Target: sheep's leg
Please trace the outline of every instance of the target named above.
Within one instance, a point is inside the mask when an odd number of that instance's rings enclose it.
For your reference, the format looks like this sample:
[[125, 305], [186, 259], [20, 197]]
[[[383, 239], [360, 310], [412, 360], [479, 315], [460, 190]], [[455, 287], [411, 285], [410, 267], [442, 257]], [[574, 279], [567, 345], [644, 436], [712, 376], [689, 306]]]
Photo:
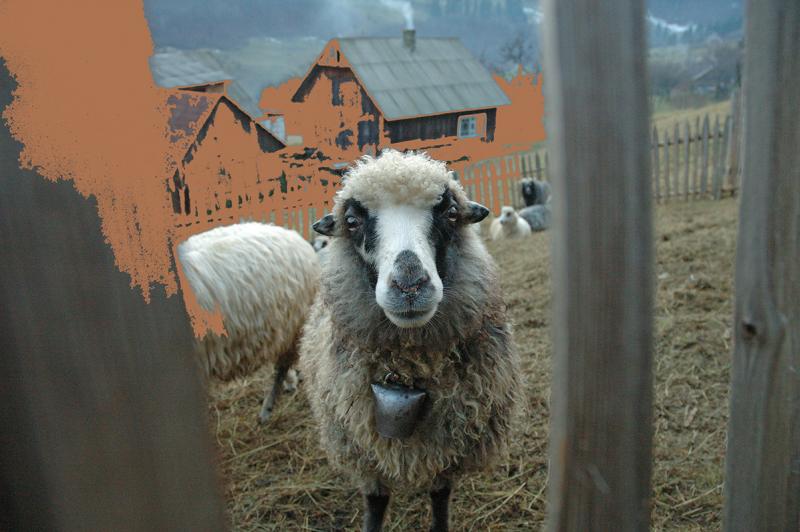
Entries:
[[386, 511], [390, 498], [390, 492], [378, 482], [374, 489], [364, 493], [365, 512], [363, 521], [362, 532], [381, 532]]
[[288, 370], [284, 381], [283, 382], [283, 387], [284, 391], [289, 392], [295, 391], [300, 380], [298, 373], [298, 371], [292, 368]]
[[288, 367], [282, 364], [276, 364], [274, 377], [272, 386], [267, 388], [259, 416], [259, 422], [262, 424], [266, 423], [270, 417], [280, 391], [283, 382], [289, 369]]
[[445, 482], [442, 487], [430, 492], [432, 508], [432, 517], [431, 532], [447, 532], [449, 525], [449, 500], [451, 492], [451, 486], [449, 482]]

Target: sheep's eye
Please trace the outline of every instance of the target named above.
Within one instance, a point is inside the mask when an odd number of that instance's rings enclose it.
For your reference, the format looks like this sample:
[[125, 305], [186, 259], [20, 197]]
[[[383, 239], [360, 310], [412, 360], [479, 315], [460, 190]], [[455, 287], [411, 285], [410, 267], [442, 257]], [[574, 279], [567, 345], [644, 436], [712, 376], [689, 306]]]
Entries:
[[458, 217], [458, 210], [457, 206], [453, 205], [446, 211], [447, 217], [450, 221], [456, 221]]
[[352, 215], [348, 215], [345, 219], [346, 225], [348, 229], [348, 230], [353, 231], [357, 229], [360, 225], [360, 221], [357, 217]]

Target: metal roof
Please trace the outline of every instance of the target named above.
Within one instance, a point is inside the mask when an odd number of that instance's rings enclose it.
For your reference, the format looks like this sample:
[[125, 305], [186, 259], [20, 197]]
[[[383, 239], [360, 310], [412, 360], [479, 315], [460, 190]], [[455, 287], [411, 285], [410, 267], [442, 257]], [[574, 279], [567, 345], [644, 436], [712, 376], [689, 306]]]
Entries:
[[385, 119], [390, 120], [501, 106], [511, 102], [489, 73], [472, 55], [457, 38], [417, 38], [413, 52], [405, 47], [402, 38], [340, 38], [340, 49], [356, 75], [381, 111]]
[[226, 90], [227, 95], [239, 105], [244, 111], [252, 116], [260, 116], [261, 112], [256, 102], [244, 89], [223, 67], [212, 50], [173, 50], [156, 53], [149, 58], [150, 69], [156, 84], [166, 88], [182, 87], [200, 85], [215, 82], [230, 80]]

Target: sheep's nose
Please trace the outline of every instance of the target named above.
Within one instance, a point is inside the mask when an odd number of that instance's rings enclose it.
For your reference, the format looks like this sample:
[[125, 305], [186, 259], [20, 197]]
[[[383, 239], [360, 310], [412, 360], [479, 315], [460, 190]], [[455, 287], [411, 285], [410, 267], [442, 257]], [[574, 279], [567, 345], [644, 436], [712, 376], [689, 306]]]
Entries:
[[391, 282], [391, 287], [407, 295], [415, 294], [422, 288], [430, 282], [430, 278], [423, 266], [418, 256], [413, 252], [409, 250], [405, 250], [398, 254], [395, 260], [394, 269]]
[[423, 274], [414, 279], [415, 278], [394, 278], [392, 281], [392, 287], [397, 289], [406, 294], [415, 294], [430, 281], [430, 277], [426, 274]]

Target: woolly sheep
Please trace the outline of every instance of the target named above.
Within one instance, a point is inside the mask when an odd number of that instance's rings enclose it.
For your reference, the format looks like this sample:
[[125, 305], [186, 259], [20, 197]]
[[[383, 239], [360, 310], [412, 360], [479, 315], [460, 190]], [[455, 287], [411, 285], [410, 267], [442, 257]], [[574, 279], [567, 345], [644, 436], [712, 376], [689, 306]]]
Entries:
[[551, 225], [551, 212], [549, 203], [544, 205], [535, 205], [521, 209], [518, 214], [518, 216], [526, 221], [533, 232], [543, 231], [549, 229]]
[[548, 203], [551, 197], [551, 192], [550, 185], [547, 181], [542, 181], [531, 178], [523, 178], [520, 182], [523, 198], [526, 206], [541, 205]]
[[[323, 264], [320, 290], [311, 309], [300, 346], [300, 365], [314, 416], [320, 427], [320, 443], [334, 465], [353, 476], [365, 499], [364, 530], [380, 530], [392, 490], [423, 489], [430, 491], [434, 530], [447, 530], [450, 487], [462, 474], [487, 467], [505, 449], [521, 383], [519, 358], [514, 347], [494, 263], [472, 227], [489, 213], [487, 208], [468, 200], [461, 185], [449, 177], [444, 163], [430, 159], [427, 155], [386, 150], [378, 158], [364, 157], [349, 172], [345, 186], [336, 194], [334, 211], [313, 225], [316, 231], [332, 237], [328, 260]], [[400, 412], [398, 418], [391, 418], [392, 403], [380, 400], [386, 393], [410, 397], [416, 402], [399, 402], [418, 415]]]
[[271, 414], [281, 386], [290, 391], [296, 387], [298, 378], [293, 366], [297, 358], [297, 346], [306, 315], [316, 293], [319, 281], [319, 262], [311, 245], [296, 232], [272, 225], [251, 222], [220, 227], [192, 236], [178, 246], [178, 255], [189, 284], [200, 306], [208, 311], [220, 310], [226, 334], [221, 336], [210, 332], [198, 343], [198, 351], [207, 375], [225, 380], [248, 373], [266, 363], [274, 365], [274, 382], [266, 391], [259, 417], [263, 424]]
[[492, 222], [490, 228], [490, 235], [493, 240], [521, 238], [531, 235], [531, 227], [526, 221], [519, 217], [513, 207], [507, 206], [503, 206], [499, 217], [495, 218]]

